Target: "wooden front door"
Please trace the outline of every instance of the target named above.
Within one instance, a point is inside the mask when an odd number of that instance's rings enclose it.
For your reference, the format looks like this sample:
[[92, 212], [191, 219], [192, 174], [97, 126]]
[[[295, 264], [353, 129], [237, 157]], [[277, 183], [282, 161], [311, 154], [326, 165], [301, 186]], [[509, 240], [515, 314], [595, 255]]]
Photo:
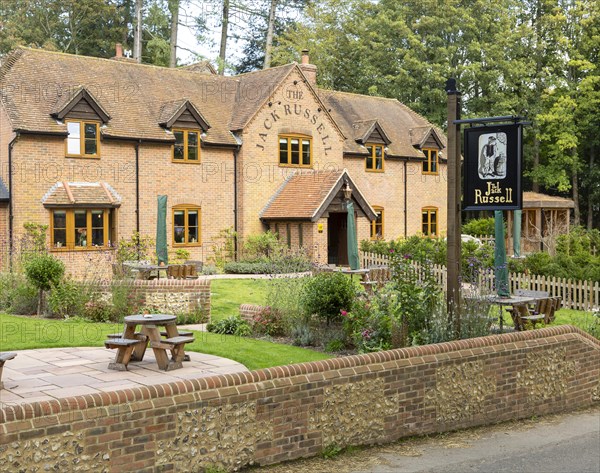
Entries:
[[334, 264], [338, 266], [343, 266], [348, 265], [347, 230], [347, 213], [330, 213], [328, 219], [328, 264]]

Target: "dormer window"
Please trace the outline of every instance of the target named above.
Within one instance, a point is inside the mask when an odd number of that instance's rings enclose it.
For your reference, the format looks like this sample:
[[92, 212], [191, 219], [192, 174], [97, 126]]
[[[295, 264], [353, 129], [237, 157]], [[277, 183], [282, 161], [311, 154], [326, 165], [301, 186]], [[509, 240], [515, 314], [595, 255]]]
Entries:
[[174, 129], [173, 134], [175, 138], [175, 142], [172, 148], [172, 158], [173, 162], [179, 162], [200, 163], [200, 135], [198, 130], [192, 130]]
[[366, 171], [377, 172], [384, 172], [384, 145], [380, 144], [365, 144], [369, 155], [366, 158], [365, 165]]
[[432, 174], [436, 175], [439, 174], [438, 157], [438, 151], [435, 149], [423, 149], [422, 151], [425, 155], [426, 159], [423, 163], [422, 168], [422, 174]]
[[74, 121], [66, 120], [68, 135], [66, 142], [66, 156], [71, 157], [100, 158], [99, 128], [99, 123], [90, 121]]

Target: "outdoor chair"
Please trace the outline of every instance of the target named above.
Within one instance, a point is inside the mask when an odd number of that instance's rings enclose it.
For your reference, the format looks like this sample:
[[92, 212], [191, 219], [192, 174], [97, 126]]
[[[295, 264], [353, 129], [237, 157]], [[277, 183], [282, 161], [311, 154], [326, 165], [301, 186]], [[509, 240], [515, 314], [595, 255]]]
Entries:
[[0, 352], [0, 389], [3, 389], [3, 384], [1, 380], [2, 378], [2, 374], [4, 363], [9, 360], [13, 359], [17, 356], [16, 353], [2, 352]]

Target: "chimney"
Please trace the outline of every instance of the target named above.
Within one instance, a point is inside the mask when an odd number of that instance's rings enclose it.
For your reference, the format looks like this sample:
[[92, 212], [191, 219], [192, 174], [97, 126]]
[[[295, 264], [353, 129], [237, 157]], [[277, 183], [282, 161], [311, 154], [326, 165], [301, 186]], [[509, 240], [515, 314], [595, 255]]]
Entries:
[[123, 48], [121, 43], [116, 43], [115, 48], [116, 52], [115, 57], [115, 59], [118, 59], [123, 58]]
[[306, 77], [308, 81], [312, 86], [316, 86], [317, 67], [309, 62], [309, 51], [306, 49], [302, 50], [302, 55], [301, 64], [298, 65]]

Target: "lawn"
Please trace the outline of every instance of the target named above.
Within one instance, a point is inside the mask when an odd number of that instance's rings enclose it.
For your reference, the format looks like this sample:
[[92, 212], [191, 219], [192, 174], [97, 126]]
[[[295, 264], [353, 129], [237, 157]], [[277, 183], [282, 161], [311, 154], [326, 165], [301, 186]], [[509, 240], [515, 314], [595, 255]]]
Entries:
[[247, 303], [251, 304], [264, 305], [268, 289], [269, 279], [213, 279], [211, 282], [211, 321], [217, 321], [229, 316], [238, 314], [240, 304]]
[[[123, 331], [123, 324], [111, 323], [94, 323], [77, 320], [53, 320], [0, 314], [0, 351], [73, 346], [102, 346], [107, 334]], [[195, 332], [196, 341], [186, 346], [186, 350], [216, 355], [238, 361], [250, 369], [256, 369], [330, 358], [326, 354], [307, 349], [248, 338], [214, 334], [203, 332]]]

